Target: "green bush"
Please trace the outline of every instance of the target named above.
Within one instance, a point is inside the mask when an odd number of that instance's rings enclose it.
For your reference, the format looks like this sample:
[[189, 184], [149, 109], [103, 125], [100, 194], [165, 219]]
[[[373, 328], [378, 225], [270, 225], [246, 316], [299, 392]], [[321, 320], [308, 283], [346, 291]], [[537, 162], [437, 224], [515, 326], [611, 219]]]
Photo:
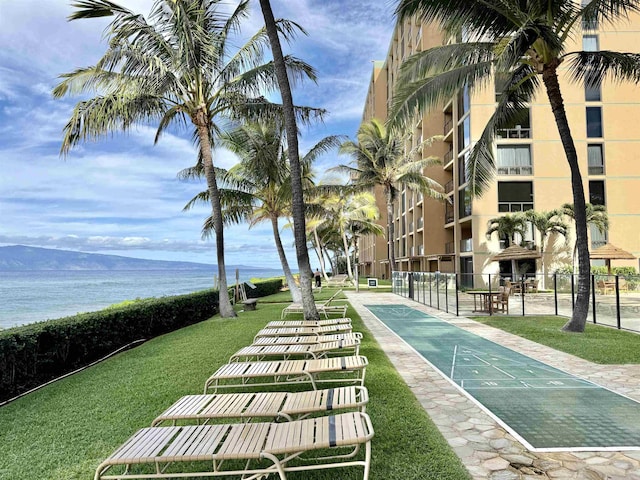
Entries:
[[208, 319], [217, 312], [218, 291], [208, 290], [186, 295], [147, 299], [122, 306], [8, 329], [0, 332], [0, 401], [5, 400], [90, 363], [136, 340], [147, 339]]

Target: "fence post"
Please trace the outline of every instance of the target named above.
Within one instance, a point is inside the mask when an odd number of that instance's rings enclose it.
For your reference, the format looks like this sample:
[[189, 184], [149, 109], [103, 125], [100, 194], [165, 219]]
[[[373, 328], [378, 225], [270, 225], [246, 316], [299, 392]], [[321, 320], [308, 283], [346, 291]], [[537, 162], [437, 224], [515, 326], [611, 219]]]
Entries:
[[571, 286], [572, 306], [572, 313], [575, 308], [575, 288], [574, 275], [572, 272], [571, 277]]
[[415, 298], [414, 277], [413, 272], [408, 273], [408, 298], [415, 300]]
[[592, 304], [592, 315], [593, 323], [595, 324], [597, 323], [596, 304], [595, 282], [595, 275], [591, 273], [591, 282]]
[[[489, 294], [488, 298], [489, 302], [488, 308], [489, 312], [489, 315], [492, 316], [493, 310], [492, 298], [491, 293], [492, 293], [491, 284], [491, 275], [489, 272], [488, 277], [488, 288]], [[475, 302], [474, 305], [475, 307]]]
[[555, 316], [558, 316], [558, 301], [557, 282], [557, 273], [553, 273], [554, 292], [554, 296], [555, 312]]
[[456, 273], [455, 276], [455, 290], [456, 310], [456, 316], [459, 316], [459, 288], [458, 273]]
[[620, 304], [619, 283], [619, 276], [617, 273], [615, 276], [616, 304], [617, 326], [618, 329], [621, 329], [621, 313]]
[[522, 316], [525, 316], [525, 293], [526, 287], [524, 277], [523, 275], [521, 278], [521, 296], [522, 312]]
[[432, 307], [432, 275], [430, 271], [429, 274], [429, 306]]
[[437, 309], [440, 310], [439, 291], [439, 278], [440, 276], [437, 272], [436, 275], [436, 286], [437, 304]]
[[425, 290], [425, 275], [423, 272], [422, 277], [422, 303], [425, 304], [426, 304]]
[[445, 274], [445, 310], [447, 314], [448, 312], [448, 274]]

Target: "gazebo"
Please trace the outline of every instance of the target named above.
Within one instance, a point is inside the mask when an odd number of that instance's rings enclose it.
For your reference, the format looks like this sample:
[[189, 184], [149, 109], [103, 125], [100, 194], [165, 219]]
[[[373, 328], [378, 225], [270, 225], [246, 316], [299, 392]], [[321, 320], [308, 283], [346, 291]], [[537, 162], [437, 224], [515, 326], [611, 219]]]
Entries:
[[492, 261], [512, 261], [512, 280], [515, 280], [516, 268], [516, 261], [521, 260], [537, 259], [541, 258], [541, 254], [536, 250], [530, 250], [515, 244], [513, 244], [502, 251], [490, 257]]
[[611, 265], [611, 260], [616, 259], [626, 259], [633, 260], [637, 258], [634, 255], [624, 250], [609, 243], [607, 243], [602, 246], [597, 248], [590, 253], [590, 259], [604, 259], [608, 268], [608, 274], [611, 275], [612, 274]]

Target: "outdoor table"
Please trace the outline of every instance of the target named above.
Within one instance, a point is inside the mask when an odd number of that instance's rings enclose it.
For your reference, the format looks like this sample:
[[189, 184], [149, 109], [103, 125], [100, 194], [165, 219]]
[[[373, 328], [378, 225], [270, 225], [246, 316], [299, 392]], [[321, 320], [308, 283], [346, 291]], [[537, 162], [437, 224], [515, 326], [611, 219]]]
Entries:
[[[470, 291], [466, 292], [473, 296], [474, 300], [474, 307], [473, 312], [485, 312], [492, 313], [492, 298], [497, 297], [503, 293], [498, 290], [492, 291], [485, 290], [487, 291]], [[480, 297], [480, 305], [481, 309], [478, 309], [477, 298]]]

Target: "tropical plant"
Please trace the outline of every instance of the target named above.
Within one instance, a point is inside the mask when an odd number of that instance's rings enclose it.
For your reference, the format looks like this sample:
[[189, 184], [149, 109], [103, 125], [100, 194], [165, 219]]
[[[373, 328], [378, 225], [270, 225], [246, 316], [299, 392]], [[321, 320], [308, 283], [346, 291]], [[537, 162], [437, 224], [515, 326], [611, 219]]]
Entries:
[[527, 222], [525, 217], [522, 213], [518, 212], [513, 214], [508, 214], [490, 219], [487, 223], [486, 239], [490, 239], [493, 234], [497, 233], [499, 239], [505, 241], [505, 246], [508, 247], [514, 244], [520, 244], [516, 239], [518, 234], [520, 241], [524, 238], [526, 232]]
[[425, 168], [441, 163], [437, 157], [422, 158], [422, 150], [441, 137], [433, 137], [422, 142], [407, 152], [405, 146], [411, 134], [403, 134], [387, 129], [379, 120], [373, 119], [362, 124], [357, 133], [357, 142], [347, 141], [342, 144], [340, 152], [351, 156], [353, 160], [352, 165], [340, 165], [331, 169], [349, 174], [355, 186], [363, 190], [371, 190], [377, 186], [382, 186], [387, 208], [387, 227], [388, 257], [391, 270], [395, 269], [396, 263], [393, 245], [394, 233], [394, 204], [400, 192], [400, 185], [404, 184], [410, 189], [421, 193], [426, 197], [442, 200], [445, 198], [443, 186], [422, 173]]
[[544, 267], [544, 255], [548, 238], [551, 234], [557, 234], [567, 238], [568, 226], [562, 219], [563, 212], [560, 210], [544, 211], [540, 212], [533, 210], [524, 211], [524, 218], [539, 232], [540, 238], [540, 249], [541, 259], [540, 257], [542, 275], [541, 288], [544, 289], [546, 277]]
[[[265, 33], [262, 29], [235, 51], [234, 35], [238, 33], [241, 21], [248, 16], [249, 0], [241, 0], [229, 12], [228, 3], [221, 0], [155, 0], [148, 18], [107, 0], [78, 0], [74, 5], [77, 10], [71, 16], [71, 20], [109, 16], [114, 18], [107, 27], [108, 47], [103, 57], [93, 66], [62, 75], [63, 81], [53, 90], [56, 97], [79, 93], [96, 92], [96, 97], [78, 102], [65, 128], [62, 149], [63, 154], [79, 142], [101, 137], [117, 131], [128, 131], [134, 124], [158, 122], [155, 142], [172, 125], [186, 128], [191, 123], [207, 183], [215, 233], [220, 290], [226, 292], [227, 286], [224, 253], [223, 221], [211, 146], [220, 129], [218, 122], [223, 118], [236, 118], [241, 116], [273, 114], [281, 110], [258, 96], [258, 92], [269, 92], [275, 88], [273, 62], [264, 63]], [[288, 65], [292, 79], [315, 78], [312, 68], [293, 57], [282, 61]], [[220, 314], [224, 317], [236, 316], [226, 294], [220, 297]], [[293, 22], [281, 21], [276, 27], [289, 38], [298, 27]]]
[[[238, 156], [242, 160], [228, 171], [219, 175], [228, 188], [224, 190], [223, 212], [225, 218], [231, 223], [249, 222], [250, 228], [262, 222], [269, 221], [272, 227], [275, 242], [285, 277], [288, 283], [294, 302], [301, 303], [302, 299], [300, 291], [295, 282], [283, 247], [278, 223], [280, 218], [290, 216], [291, 206], [291, 183], [284, 129], [278, 121], [263, 121], [246, 123], [220, 135], [220, 144]], [[339, 145], [340, 137], [330, 136], [322, 139], [302, 157], [303, 182], [308, 189], [313, 185], [312, 164], [321, 155]], [[190, 201], [184, 209], [189, 209], [197, 202], [208, 201], [208, 192], [204, 191]], [[182, 177], [190, 177], [192, 173], [190, 168]]]
[[[605, 206], [588, 203], [585, 206], [585, 214], [587, 225], [594, 225], [602, 235], [605, 235], [609, 227], [608, 215]], [[564, 203], [561, 208], [562, 215], [568, 217], [571, 221], [575, 222], [575, 212], [574, 205], [569, 203]], [[575, 265], [575, 258], [578, 247], [577, 237], [573, 249], [572, 256]]]
[[310, 264], [306, 240], [305, 211], [298, 142], [298, 131], [291, 88], [289, 79], [290, 75], [287, 70], [287, 64], [283, 55], [280, 40], [278, 34], [280, 30], [274, 16], [269, 0], [259, 0], [273, 56], [277, 81], [282, 99], [285, 127], [287, 138], [291, 176], [292, 208], [292, 215], [294, 226], [294, 238], [300, 278], [304, 316], [306, 320], [319, 320], [319, 315], [316, 308], [312, 290], [313, 273]]
[[592, 0], [581, 4], [575, 0], [533, 0], [489, 2], [482, 0], [400, 0], [397, 9], [400, 22], [414, 15], [427, 22], [438, 22], [449, 35], [463, 35], [465, 42], [448, 44], [421, 52], [411, 57], [403, 66], [391, 113], [395, 123], [407, 124], [414, 119], [417, 111], [423, 111], [442, 103], [465, 88], [483, 87], [494, 73], [502, 85], [502, 92], [494, 113], [488, 121], [481, 136], [471, 151], [469, 173], [471, 192], [481, 194], [492, 182], [495, 172], [495, 165], [492, 148], [496, 130], [510, 124], [522, 114], [542, 82], [552, 110], [571, 173], [571, 185], [575, 210], [576, 232], [580, 270], [577, 298], [572, 317], [564, 326], [563, 330], [584, 332], [589, 302], [589, 258], [584, 190], [576, 150], [565, 111], [558, 75], [559, 66], [564, 63], [570, 74], [570, 81], [594, 87], [607, 77], [636, 82], [640, 79], [640, 54], [605, 51], [588, 51], [566, 52], [567, 43], [580, 31], [581, 25], [602, 22], [612, 23], [640, 10], [640, 2], [624, 0]]

